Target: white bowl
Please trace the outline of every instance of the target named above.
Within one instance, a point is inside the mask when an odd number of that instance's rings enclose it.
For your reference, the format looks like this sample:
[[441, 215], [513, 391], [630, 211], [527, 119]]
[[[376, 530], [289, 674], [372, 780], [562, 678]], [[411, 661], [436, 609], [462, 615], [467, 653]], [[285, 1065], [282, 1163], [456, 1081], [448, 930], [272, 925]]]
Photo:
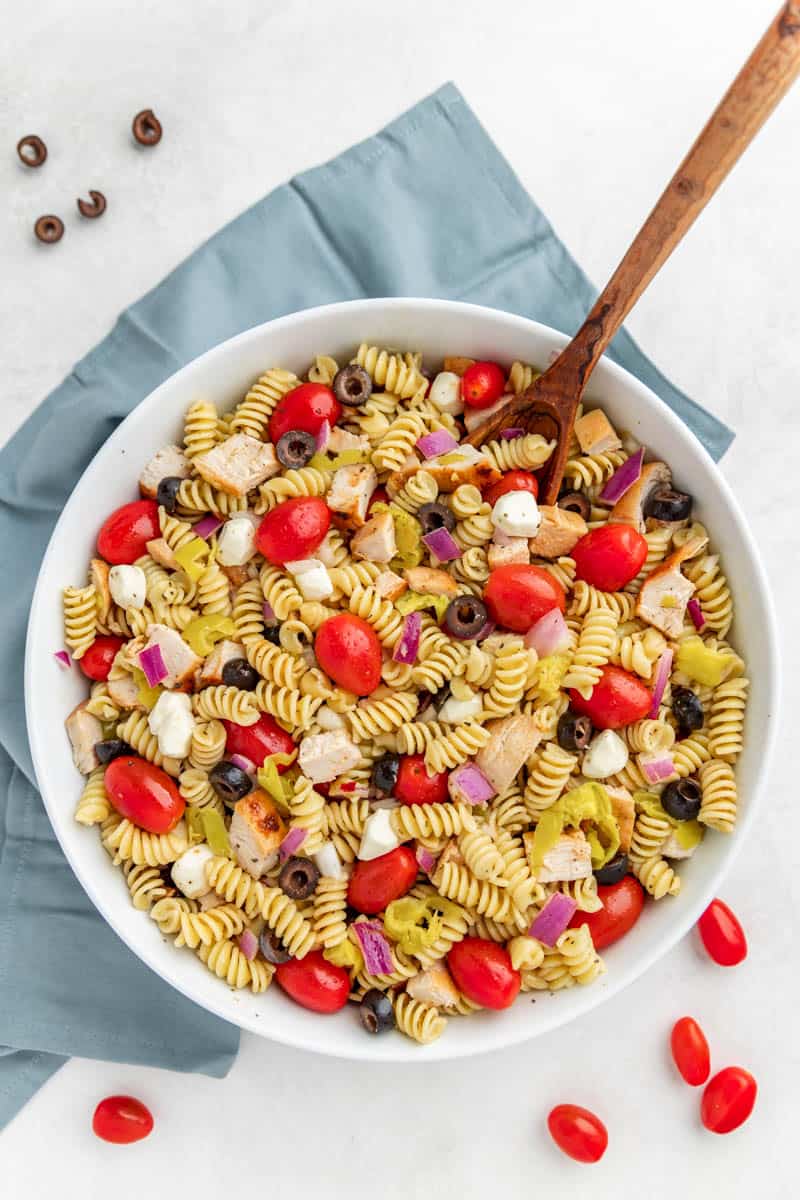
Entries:
[[265, 996], [233, 991], [217, 979], [189, 952], [176, 950], [144, 913], [133, 910], [121, 872], [111, 866], [95, 830], [79, 827], [72, 815], [82, 785], [62, 729], [65, 716], [85, 695], [86, 682], [79, 670], [61, 672], [52, 655], [63, 642], [60, 599], [63, 586], [82, 583], [102, 516], [137, 496], [138, 471], [158, 447], [180, 438], [183, 411], [198, 397], [208, 397], [227, 410], [267, 366], [278, 365], [304, 372], [316, 353], [329, 353], [345, 362], [361, 341], [420, 350], [434, 363], [445, 353], [542, 364], [567, 341], [562, 334], [517, 316], [477, 306], [436, 300], [384, 299], [338, 304], [304, 311], [252, 329], [216, 347], [178, 372], [142, 402], [101, 448], [76, 487], [57, 524], [42, 565], [30, 615], [25, 668], [27, 722], [36, 774], [51, 822], [69, 862], [98, 911], [147, 966], [200, 1005], [247, 1030], [292, 1045], [342, 1057], [389, 1061], [455, 1058], [521, 1042], [567, 1022], [603, 1002], [642, 973], [688, 931], [713, 896], [752, 825], [773, 742], [778, 696], [777, 640], [771, 600], [760, 559], [737, 502], [710, 457], [670, 409], [634, 377], [605, 358], [592, 375], [588, 398], [602, 404], [617, 427], [627, 429], [672, 467], [679, 485], [694, 493], [697, 515], [709, 528], [735, 595], [737, 618], [731, 638], [752, 667], [745, 750], [737, 767], [741, 805], [740, 821], [732, 837], [711, 833], [695, 857], [681, 867], [682, 894], [650, 905], [633, 931], [604, 954], [609, 972], [592, 987], [569, 989], [533, 1006], [522, 997], [510, 1011], [452, 1020], [443, 1038], [425, 1049], [397, 1035], [374, 1038], [364, 1035], [352, 1005], [336, 1016], [321, 1017], [292, 1004], [275, 985]]

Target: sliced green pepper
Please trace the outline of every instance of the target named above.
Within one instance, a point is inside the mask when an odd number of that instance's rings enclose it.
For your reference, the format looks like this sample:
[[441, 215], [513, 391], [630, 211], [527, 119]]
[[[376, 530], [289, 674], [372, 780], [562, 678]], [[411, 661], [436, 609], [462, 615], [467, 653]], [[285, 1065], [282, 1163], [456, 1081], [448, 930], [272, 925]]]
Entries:
[[392, 902], [387, 906], [384, 917], [384, 927], [387, 934], [397, 942], [401, 950], [410, 954], [416, 954], [434, 944], [442, 934], [443, 918], [450, 914], [451, 918], [458, 918], [458, 907], [439, 896], [427, 896], [420, 899], [405, 897]]
[[199, 616], [190, 622], [182, 631], [182, 637], [199, 657], [204, 657], [211, 652], [215, 643], [235, 634], [235, 626], [233, 620], [228, 616], [219, 613]]
[[371, 458], [371, 451], [354, 448], [343, 450], [332, 456], [324, 451], [318, 452], [310, 459], [308, 466], [324, 471], [331, 471], [346, 466], [369, 462]]
[[187, 805], [184, 814], [191, 843], [197, 843], [205, 840], [205, 831], [202, 814], [203, 810], [197, 806]]
[[558, 696], [569, 665], [569, 656], [562, 654], [554, 654], [540, 660], [536, 666], [536, 682], [541, 700], [547, 702], [554, 700]]
[[422, 527], [416, 518], [395, 504], [378, 501], [372, 505], [371, 514], [389, 512], [393, 517], [397, 552], [389, 565], [394, 569], [406, 569], [419, 565], [423, 558]]
[[347, 938], [335, 947], [328, 948], [323, 951], [324, 958], [333, 964], [358, 973], [363, 969], [364, 963], [363, 954], [359, 948]]

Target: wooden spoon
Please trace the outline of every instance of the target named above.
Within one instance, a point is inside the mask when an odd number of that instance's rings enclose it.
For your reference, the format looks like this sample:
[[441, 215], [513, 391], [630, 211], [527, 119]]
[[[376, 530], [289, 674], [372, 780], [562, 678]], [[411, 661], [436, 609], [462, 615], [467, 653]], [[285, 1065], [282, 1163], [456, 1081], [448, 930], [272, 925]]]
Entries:
[[519, 427], [557, 440], [556, 448], [541, 473], [540, 502], [555, 504], [563, 477], [577, 406], [593, 369], [630, 310], [707, 203], [800, 71], [800, 0], [785, 3], [732, 84], [653, 209], [578, 332], [549, 368], [526, 390], [508, 401], [472, 432], [466, 440], [477, 447], [504, 428]]

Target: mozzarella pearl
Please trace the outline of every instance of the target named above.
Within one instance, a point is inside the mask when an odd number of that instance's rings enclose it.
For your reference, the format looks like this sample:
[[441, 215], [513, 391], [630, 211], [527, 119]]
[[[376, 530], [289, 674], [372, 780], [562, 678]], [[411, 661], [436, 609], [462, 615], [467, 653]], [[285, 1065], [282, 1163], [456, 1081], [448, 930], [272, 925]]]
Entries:
[[211, 890], [208, 883], [206, 873], [206, 866], [214, 857], [213, 853], [208, 845], [202, 844], [192, 847], [183, 853], [172, 865], [171, 876], [173, 882], [183, 895], [190, 899], [198, 899], [206, 894]]
[[454, 372], [443, 371], [436, 376], [431, 386], [429, 396], [432, 403], [442, 412], [457, 415], [464, 411], [464, 404], [461, 394], [461, 380]]
[[167, 757], [182, 758], [187, 756], [190, 750], [195, 721], [192, 713], [190, 697], [184, 693], [165, 690], [159, 697], [148, 718], [148, 724], [152, 733], [156, 735], [161, 753]]
[[627, 764], [629, 757], [628, 747], [621, 737], [612, 730], [605, 730], [598, 734], [591, 742], [584, 755], [581, 767], [582, 774], [589, 779], [604, 779], [621, 771]]
[[115, 603], [124, 609], [131, 608], [140, 609], [144, 607], [146, 599], [146, 576], [142, 569], [134, 565], [116, 565], [111, 567], [108, 578], [110, 594]]
[[244, 516], [232, 518], [225, 523], [219, 533], [217, 545], [217, 561], [223, 566], [241, 566], [247, 563], [253, 556], [255, 552], [255, 525], [249, 517]]
[[390, 809], [379, 809], [371, 814], [366, 820], [358, 854], [358, 858], [362, 861], [368, 861], [379, 857], [395, 849], [401, 844], [390, 823]]
[[541, 516], [535, 497], [529, 492], [517, 491], [506, 493], [497, 500], [492, 510], [491, 519], [496, 529], [510, 537], [523, 537], [527, 538], [535, 536], [541, 523]]

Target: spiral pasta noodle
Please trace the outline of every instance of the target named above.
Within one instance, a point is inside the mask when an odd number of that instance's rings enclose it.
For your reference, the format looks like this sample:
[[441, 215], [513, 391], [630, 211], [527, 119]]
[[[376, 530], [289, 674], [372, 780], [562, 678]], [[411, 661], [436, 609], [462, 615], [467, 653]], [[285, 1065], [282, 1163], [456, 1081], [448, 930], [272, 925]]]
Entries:
[[161, 535], [173, 552], [179, 550], [193, 540], [196, 536], [190, 523], [168, 513], [164, 507], [160, 505], [158, 512]]
[[271, 607], [278, 620], [282, 621], [299, 612], [303, 602], [303, 597], [290, 578], [283, 574], [280, 569], [265, 563], [260, 572], [260, 581], [264, 599]]
[[672, 751], [672, 757], [675, 770], [680, 778], [685, 778], [695, 774], [703, 764], [711, 758], [711, 751], [709, 745], [709, 735], [705, 732], [699, 731], [676, 743]]
[[266, 430], [270, 416], [283, 396], [299, 384], [299, 379], [290, 371], [274, 368], [265, 371], [251, 387], [237, 408], [231, 421], [231, 433], [244, 433], [261, 440]]
[[581, 455], [568, 459], [565, 469], [564, 480], [575, 490], [592, 487], [604, 483], [609, 479], [629, 456], [623, 451], [609, 451], [595, 455]]
[[170, 775], [177, 776], [180, 772], [180, 761], [174, 758], [163, 756], [159, 748], [157, 737], [150, 731], [146, 715], [133, 710], [126, 719], [117, 725], [117, 736], [129, 744], [136, 753], [164, 770]]
[[394, 1012], [396, 1024], [399, 1031], [420, 1044], [427, 1045], [437, 1040], [445, 1030], [447, 1021], [434, 1006], [413, 999], [405, 993], [401, 993], [394, 1001]]
[[97, 627], [97, 598], [94, 584], [79, 588], [70, 587], [64, 588], [63, 597], [64, 629], [65, 643], [75, 660], [81, 659], [94, 640]]
[[634, 617], [635, 605], [635, 598], [626, 593], [618, 592], [604, 592], [583, 581], [576, 581], [569, 610], [570, 614], [581, 617], [590, 612], [600, 609], [612, 612], [620, 623], [629, 621]]
[[196, 913], [184, 912], [180, 914], [179, 927], [175, 940], [175, 946], [187, 946], [193, 950], [202, 944], [208, 946], [236, 935], [244, 929], [246, 921], [245, 914], [234, 904], [223, 904], [206, 911]]
[[197, 901], [171, 895], [156, 900], [150, 909], [150, 916], [156, 923], [161, 933], [170, 936], [174, 935], [179, 931], [181, 918], [184, 913], [195, 913], [200, 909]]
[[475, 485], [467, 484], [461, 484], [449, 496], [449, 507], [458, 521], [463, 521], [480, 513], [484, 507], [484, 502], [481, 492]]
[[412, 670], [412, 683], [420, 689], [435, 693], [464, 666], [469, 651], [463, 644], [453, 642], [436, 629], [423, 632], [420, 644], [419, 658], [422, 660]]
[[230, 988], [239, 989], [249, 987], [256, 995], [265, 992], [271, 983], [275, 970], [274, 966], [262, 959], [248, 960], [233, 941], [222, 940], [209, 945], [201, 943], [197, 948], [197, 956], [217, 977], [224, 980]]
[[127, 859], [137, 865], [160, 866], [174, 861], [189, 847], [185, 824], [181, 820], [170, 833], [159, 835], [150, 833], [134, 825], [125, 817], [111, 823], [103, 821], [102, 843], [117, 864]]
[[645, 813], [639, 813], [635, 819], [629, 854], [630, 861], [634, 864], [645, 862], [659, 854], [664, 844], [670, 836], [672, 828], [668, 820], [664, 817], [652, 816]]
[[192, 459], [209, 451], [213, 448], [217, 440], [217, 411], [215, 405], [208, 401], [197, 401], [191, 405], [187, 412], [184, 425], [184, 452], [187, 458]]
[[537, 368], [519, 361], [514, 361], [509, 370], [507, 385], [510, 391], [517, 395], [528, 389], [541, 373]]
[[465, 867], [452, 861], [438, 865], [432, 880], [442, 896], [455, 902], [479, 916], [484, 916], [500, 922], [507, 920], [512, 910], [512, 903], [507, 888], [501, 888], [491, 882], [479, 880]]
[[260, 582], [256, 580], [250, 580], [237, 588], [232, 611], [236, 638], [246, 647], [251, 643], [260, 641], [263, 637], [264, 632], [263, 609], [264, 600]]
[[720, 569], [718, 555], [706, 555], [701, 558], [686, 564], [685, 571], [686, 576], [695, 586], [695, 597], [699, 603], [708, 628], [724, 638], [729, 630], [733, 619], [733, 608], [731, 595], [726, 578]]
[[140, 911], [148, 911], [154, 903], [168, 896], [174, 895], [175, 890], [173, 886], [165, 882], [160, 868], [143, 865], [137, 865], [130, 861], [126, 861], [121, 864], [126, 883], [131, 896], [131, 901], [134, 908]]
[[593, 874], [588, 877], [569, 881], [564, 881], [558, 884], [558, 890], [563, 894], [568, 896], [575, 901], [578, 911], [593, 913], [601, 910], [604, 906], [598, 894], [596, 878]]
[[104, 781], [105, 768], [101, 766], [94, 769], [88, 776], [84, 785], [74, 813], [74, 818], [78, 823], [88, 826], [102, 823], [107, 819], [111, 811], [111, 804], [105, 788]]
[[634, 673], [646, 680], [650, 680], [656, 663], [667, 646], [666, 640], [660, 632], [651, 627], [641, 632], [630, 634], [623, 634], [618, 630], [616, 643], [611, 655], [611, 662], [622, 667], [629, 672]]
[[348, 880], [322, 876], [319, 881], [314, 895], [312, 925], [318, 946], [324, 949], [332, 949], [347, 939], [347, 898]]
[[302, 847], [305, 854], [314, 854], [323, 843], [325, 835], [325, 798], [315, 790], [312, 783], [301, 774], [295, 782], [293, 797], [288, 801], [292, 828], [300, 828], [306, 832]]
[[264, 679], [279, 686], [299, 690], [301, 681], [304, 676], [305, 664], [296, 657], [289, 654], [264, 638], [249, 640], [245, 643], [245, 653], [248, 661]]
[[390, 472], [399, 470], [413, 450], [417, 441], [426, 431], [425, 421], [418, 413], [404, 412], [392, 420], [382, 439], [372, 455], [372, 461], [377, 470]]
[[180, 485], [177, 494], [178, 505], [193, 512], [204, 512], [209, 511], [222, 516], [229, 516], [245, 511], [247, 507], [247, 497], [233, 496], [213, 488], [206, 480], [186, 479]]
[[452, 803], [434, 803], [421, 805], [402, 805], [390, 812], [390, 825], [396, 834], [402, 841], [418, 838], [450, 836], [476, 830], [475, 820], [468, 805]]
[[714, 690], [708, 722], [709, 750], [714, 758], [735, 762], [741, 752], [743, 744], [744, 716], [750, 680], [740, 677], [722, 683]]
[[270, 511], [285, 500], [300, 497], [309, 497], [324, 496], [329, 486], [329, 474], [314, 467], [304, 467], [297, 469], [288, 469], [284, 475], [274, 478], [259, 486], [259, 499], [256, 504], [255, 511], [259, 515]]
[[254, 693], [246, 692], [231, 686], [217, 685], [206, 688], [194, 696], [193, 701], [194, 710], [200, 718], [226, 720], [239, 725], [247, 726], [255, 724], [259, 718], [259, 710]]
[[505, 863], [503, 858], [489, 833], [484, 826], [462, 834], [458, 838], [458, 847], [467, 866], [475, 877], [482, 880], [488, 880], [502, 886], [506, 885], [504, 874]]
[[390, 353], [383, 349], [362, 343], [359, 347], [353, 361], [366, 370], [375, 384], [395, 396], [405, 399], [412, 398], [418, 391], [427, 389], [427, 381], [415, 364], [404, 361], [402, 357]]
[[675, 740], [675, 731], [671, 726], [660, 720], [645, 718], [624, 727], [622, 731], [622, 735], [628, 746], [634, 752], [652, 753], [670, 750]]
[[523, 799], [529, 818], [538, 819], [538, 815], [553, 804], [561, 795], [578, 761], [578, 757], [561, 748], [557, 743], [547, 742], [536, 754], [526, 782]]
[[498, 718], [513, 712], [521, 700], [525, 691], [529, 665], [528, 653], [521, 639], [509, 639], [496, 653], [494, 671], [489, 689], [484, 698], [484, 713], [486, 717]]
[[322, 699], [304, 695], [299, 691], [279, 686], [263, 680], [258, 683], [254, 692], [249, 694], [253, 696], [258, 709], [268, 713], [295, 729], [303, 730], [308, 728], [316, 711], [322, 703]]
[[393, 502], [408, 513], [415, 513], [422, 505], [436, 501], [439, 491], [438, 485], [434, 477], [424, 469], [419, 469], [393, 497]]
[[698, 775], [702, 793], [701, 806], [698, 819], [701, 823], [722, 833], [731, 833], [735, 826], [737, 814], [737, 786], [734, 772], [729, 762], [718, 759], [711, 759], [700, 767]]
[[213, 719], [208, 721], [196, 722], [193, 730], [189, 758], [191, 766], [200, 770], [208, 771], [224, 757], [226, 740], [226, 732], [220, 721]]
[[595, 950], [588, 925], [584, 924], [574, 929], [568, 930], [559, 937], [556, 946], [572, 976], [579, 985], [589, 985], [605, 972], [605, 966]]
[[219, 613], [225, 615], [230, 614], [232, 610], [229, 581], [215, 561], [207, 567], [200, 576], [197, 586], [197, 600], [204, 615]]
[[492, 441], [482, 447], [483, 453], [497, 469], [504, 472], [513, 469], [538, 469], [548, 460], [555, 446], [555, 441], [548, 441], [538, 434], [526, 434], [512, 439]]
[[279, 889], [270, 887], [264, 889], [264, 897], [259, 909], [259, 914], [279, 938], [292, 957], [302, 959], [313, 949], [316, 942], [316, 936], [311, 925], [300, 913], [295, 903]]
[[437, 773], [452, 769], [473, 756], [489, 742], [491, 734], [487, 728], [472, 721], [467, 721], [450, 728], [446, 735], [428, 746], [424, 755], [425, 766], [429, 773]]
[[655, 857], [633, 864], [634, 875], [653, 899], [658, 900], [668, 895], [676, 895], [680, 892], [681, 882], [679, 876], [664, 858]]
[[368, 587], [358, 584], [353, 589], [349, 597], [349, 610], [370, 624], [380, 641], [389, 649], [393, 649], [401, 634], [403, 625], [403, 618], [390, 602], [381, 598], [373, 587]]
[[355, 739], [361, 741], [398, 729], [413, 718], [418, 708], [418, 698], [414, 693], [402, 692], [380, 699], [363, 702], [349, 713], [349, 725]]

